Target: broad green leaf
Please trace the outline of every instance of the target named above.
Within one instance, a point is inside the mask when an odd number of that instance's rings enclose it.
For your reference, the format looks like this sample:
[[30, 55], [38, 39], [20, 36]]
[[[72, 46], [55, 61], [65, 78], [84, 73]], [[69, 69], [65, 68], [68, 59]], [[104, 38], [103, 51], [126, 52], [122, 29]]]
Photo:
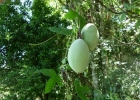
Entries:
[[54, 78], [56, 75], [55, 71], [52, 69], [40, 69], [40, 70], [36, 72], [41, 73], [46, 76], [50, 76], [50, 77]]
[[132, 6], [126, 3], [124, 4], [124, 8], [128, 9], [126, 10], [131, 10], [132, 8]]
[[48, 93], [53, 90], [56, 83], [60, 86], [62, 86], [62, 81], [59, 75], [57, 75], [53, 69], [39, 69], [41, 70], [37, 71], [37, 73], [41, 73], [46, 76], [50, 76], [51, 77], [46, 83], [45, 90], [45, 94]]
[[138, 27], [139, 29], [140, 24], [140, 20], [138, 20], [135, 25], [136, 30]]
[[136, 8], [135, 11], [136, 13], [140, 14], [140, 8]]
[[45, 90], [45, 94], [46, 94], [52, 91], [53, 90], [56, 83], [56, 81], [52, 78], [50, 78], [46, 83]]
[[86, 20], [81, 16], [77, 17], [79, 18], [80, 27], [81, 31], [82, 29], [86, 23]]
[[72, 30], [70, 29], [62, 28], [50, 27], [50, 29], [49, 27], [50, 31], [60, 34], [66, 35], [70, 35], [72, 32]]
[[55, 78], [56, 81], [59, 86], [60, 86], [64, 85], [62, 84], [62, 80], [59, 75], [56, 75]]
[[68, 20], [73, 20], [80, 15], [76, 12], [72, 10], [71, 10], [65, 14], [65, 18], [70, 19]]
[[74, 81], [74, 85], [78, 95], [81, 99], [82, 100], [88, 100], [86, 96], [86, 94], [90, 93], [89, 92], [89, 88], [86, 86], [81, 86], [80, 83], [79, 79], [77, 79]]
[[86, 22], [85, 18], [84, 18], [76, 12], [72, 10], [69, 11], [69, 12], [65, 14], [65, 18], [69, 19], [70, 20], [75, 20], [73, 19], [78, 18], [78, 22], [81, 30], [83, 27], [86, 23]]
[[39, 72], [46, 76], [50, 76], [51, 78], [52, 79], [58, 83], [58, 85], [61, 85], [61, 81], [62, 81], [59, 75], [57, 75], [53, 69], [41, 69], [38, 71], [36, 72]]

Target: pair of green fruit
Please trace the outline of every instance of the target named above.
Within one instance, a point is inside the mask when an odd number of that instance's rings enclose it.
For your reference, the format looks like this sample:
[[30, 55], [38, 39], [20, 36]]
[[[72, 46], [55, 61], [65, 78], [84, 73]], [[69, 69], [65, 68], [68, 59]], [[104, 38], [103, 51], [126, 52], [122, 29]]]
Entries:
[[84, 71], [87, 67], [89, 63], [90, 59], [90, 51], [94, 50], [96, 47], [98, 43], [99, 39], [99, 34], [98, 30], [94, 24], [90, 23], [87, 24], [83, 27], [81, 31], [81, 35], [82, 39], [76, 39], [71, 45], [68, 52], [68, 60], [69, 64], [72, 69], [73, 70], [77, 73], [81, 73], [84, 72]]

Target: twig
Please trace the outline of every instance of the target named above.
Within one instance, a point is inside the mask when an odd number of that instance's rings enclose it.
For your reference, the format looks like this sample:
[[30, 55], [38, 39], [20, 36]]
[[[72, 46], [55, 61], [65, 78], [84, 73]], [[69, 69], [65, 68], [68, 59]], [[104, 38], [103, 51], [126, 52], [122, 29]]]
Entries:
[[125, 11], [121, 12], [117, 12], [113, 10], [110, 8], [109, 8], [103, 4], [100, 0], [97, 0], [97, 3], [98, 1], [101, 5], [102, 6], [104, 7], [111, 12], [116, 14], [120, 14], [125, 13]]
[[[113, 10], [110, 8], [109, 8], [103, 4], [100, 0], [97, 0], [101, 5], [102, 6], [104, 7], [111, 12], [116, 14], [120, 14], [125, 13], [129, 15], [130, 17], [134, 18], [138, 17], [136, 18], [140, 18], [140, 15], [137, 13], [130, 10], [123, 11], [121, 12], [117, 12]], [[132, 13], [134, 15], [131, 15]], [[129, 14], [130, 12], [131, 14]], [[122, 9], [121, 8], [121, 10], [122, 10]]]
[[131, 44], [136, 45], [140, 46], [140, 44], [136, 43], [131, 43], [133, 42], [126, 43], [114, 38], [116, 40], [123, 44], [128, 45], [133, 45]]

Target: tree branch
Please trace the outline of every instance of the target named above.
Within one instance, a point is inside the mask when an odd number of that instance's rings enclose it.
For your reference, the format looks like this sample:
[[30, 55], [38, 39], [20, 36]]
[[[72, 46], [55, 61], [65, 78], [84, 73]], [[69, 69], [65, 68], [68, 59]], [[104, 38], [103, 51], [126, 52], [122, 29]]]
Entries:
[[111, 12], [116, 14], [120, 14], [125, 13], [125, 11], [121, 12], [119, 12], [115, 11], [110, 8], [109, 8], [103, 4], [100, 0], [97, 0], [98, 3], [100, 3], [100, 5], [104, 7]]
[[[109, 8], [105, 5], [99, 0], [96, 1], [99, 3], [101, 3], [99, 4], [108, 10], [113, 13], [118, 14], [126, 13], [127, 14], [131, 17], [134, 18], [140, 18], [140, 15], [137, 13], [130, 10], [128, 10], [120, 12], [115, 11], [110, 8]], [[132, 15], [128, 14], [129, 13], [134, 14]]]
[[114, 38], [116, 40], [121, 43], [125, 45], [135, 45], [140, 46], [140, 44], [131, 42], [127, 43], [126, 43]]

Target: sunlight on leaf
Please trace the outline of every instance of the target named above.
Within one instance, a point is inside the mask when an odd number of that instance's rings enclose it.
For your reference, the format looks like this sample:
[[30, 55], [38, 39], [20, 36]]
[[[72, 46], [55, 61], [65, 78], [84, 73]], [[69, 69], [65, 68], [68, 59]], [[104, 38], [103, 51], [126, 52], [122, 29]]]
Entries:
[[72, 10], [69, 11], [69, 12], [65, 14], [65, 18], [70, 19], [68, 20], [73, 20], [80, 15], [76, 12]]

